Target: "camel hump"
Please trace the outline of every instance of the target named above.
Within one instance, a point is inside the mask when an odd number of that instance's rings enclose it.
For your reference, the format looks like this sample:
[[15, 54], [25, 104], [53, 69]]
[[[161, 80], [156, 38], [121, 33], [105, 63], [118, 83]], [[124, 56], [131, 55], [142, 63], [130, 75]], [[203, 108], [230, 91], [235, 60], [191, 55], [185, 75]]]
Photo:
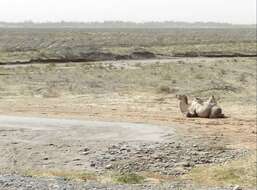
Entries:
[[215, 95], [212, 95], [207, 102], [210, 104], [215, 105], [217, 105], [217, 102], [214, 96]]
[[204, 102], [201, 98], [197, 97], [195, 97], [192, 102], [200, 104], [203, 104]]

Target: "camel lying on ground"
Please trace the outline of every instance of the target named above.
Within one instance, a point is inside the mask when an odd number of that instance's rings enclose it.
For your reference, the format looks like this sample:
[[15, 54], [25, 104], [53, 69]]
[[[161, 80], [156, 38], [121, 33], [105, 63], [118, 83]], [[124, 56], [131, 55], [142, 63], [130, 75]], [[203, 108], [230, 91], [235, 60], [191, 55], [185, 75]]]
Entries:
[[224, 118], [224, 114], [222, 114], [222, 110], [218, 105], [213, 95], [206, 101], [201, 100], [203, 99], [198, 98], [194, 98], [191, 103], [191, 104], [188, 103], [188, 99], [186, 95], [177, 95], [176, 97], [178, 98], [179, 102], [179, 107], [183, 115], [184, 115], [187, 117], [191, 117], [210, 118]]

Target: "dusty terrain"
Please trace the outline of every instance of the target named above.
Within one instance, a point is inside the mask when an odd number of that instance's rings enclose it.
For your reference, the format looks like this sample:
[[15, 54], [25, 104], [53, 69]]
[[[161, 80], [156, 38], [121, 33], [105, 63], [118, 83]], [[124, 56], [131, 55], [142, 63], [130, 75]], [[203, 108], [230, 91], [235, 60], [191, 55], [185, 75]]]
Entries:
[[[136, 179], [142, 177], [146, 185], [145, 189], [154, 188], [198, 188], [206, 186], [228, 188], [238, 185], [250, 188], [255, 186], [254, 169], [254, 162], [256, 130], [255, 119], [255, 93], [254, 78], [255, 60], [251, 58], [208, 59], [204, 58], [168, 60], [128, 61], [91, 63], [33, 65], [17, 66], [1, 66], [2, 88], [0, 103], [2, 115], [9, 115], [74, 119], [80, 120], [52, 120], [31, 118], [26, 119], [7, 117], [0, 117], [1, 127], [1, 162], [2, 184], [12, 176], [5, 176], [12, 174], [21, 176], [48, 177], [41, 180], [48, 180], [49, 176], [55, 176], [54, 180], [68, 179], [71, 189], [77, 186], [82, 188], [84, 183], [75, 181], [88, 181], [100, 189], [109, 186], [118, 189], [122, 187], [113, 185], [117, 177], [127, 174], [136, 173]], [[176, 93], [185, 93], [194, 96], [201, 95], [205, 97], [212, 93], [216, 95], [228, 118], [219, 120], [199, 119], [185, 119], [179, 113], [175, 97]], [[208, 169], [215, 173], [224, 172], [220, 177], [211, 176], [206, 182], [201, 179], [201, 174]], [[196, 69], [208, 70], [216, 65], [215, 71], [205, 76]], [[89, 127], [100, 124], [87, 121], [104, 121], [100, 130]], [[183, 75], [191, 70], [191, 81], [183, 81]], [[140, 129], [140, 124], [131, 123], [146, 123], [151, 125]], [[39, 180], [35, 188], [43, 184], [48, 182]], [[57, 183], [61, 186], [70, 186], [65, 183]], [[242, 162], [246, 164], [244, 168], [239, 167]], [[125, 125], [124, 129], [114, 126]], [[103, 129], [107, 125], [112, 129]], [[199, 90], [209, 87], [209, 90]], [[131, 125], [132, 129], [125, 129]], [[104, 123], [108, 121], [114, 123]], [[16, 185], [11, 183], [11, 187]]]
[[[144, 31], [140, 37], [141, 31], [109, 31], [105, 33], [94, 31], [53, 31], [33, 32], [37, 40], [33, 43], [28, 31], [1, 31], [0, 60], [0, 142], [0, 189], [11, 189], [232, 189], [238, 185], [244, 189], [255, 189], [256, 183], [256, 56], [256, 44], [254, 40], [255, 30], [233, 30], [228, 32], [211, 30], [173, 31]], [[191, 98], [196, 97], [207, 98], [211, 95], [215, 95], [227, 118], [223, 119], [214, 119], [184, 118], [178, 110], [175, 94], [186, 94]], [[88, 56], [94, 60], [106, 59], [110, 61], [89, 62]], [[118, 55], [123, 57], [112, 57]]]

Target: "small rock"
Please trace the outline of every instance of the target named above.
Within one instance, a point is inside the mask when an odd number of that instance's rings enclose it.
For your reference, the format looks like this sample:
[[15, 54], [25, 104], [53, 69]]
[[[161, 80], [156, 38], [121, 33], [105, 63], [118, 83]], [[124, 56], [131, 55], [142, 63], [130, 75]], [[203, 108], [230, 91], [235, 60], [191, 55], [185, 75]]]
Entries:
[[197, 154], [198, 156], [198, 152], [194, 151], [192, 151], [191, 154], [192, 155], [196, 156]]
[[156, 154], [152, 156], [154, 159], [158, 159], [162, 156]]
[[232, 189], [235, 190], [242, 190], [242, 188], [238, 185], [237, 185]]
[[84, 148], [83, 151], [85, 152], [87, 152], [91, 149], [87, 148]]
[[181, 165], [185, 167], [190, 167], [192, 165], [188, 162], [186, 162]]
[[192, 165], [188, 162], [181, 162], [174, 165], [178, 166], [189, 167]]
[[111, 166], [113, 165], [109, 164], [105, 166], [105, 169], [111, 169], [113, 167]]

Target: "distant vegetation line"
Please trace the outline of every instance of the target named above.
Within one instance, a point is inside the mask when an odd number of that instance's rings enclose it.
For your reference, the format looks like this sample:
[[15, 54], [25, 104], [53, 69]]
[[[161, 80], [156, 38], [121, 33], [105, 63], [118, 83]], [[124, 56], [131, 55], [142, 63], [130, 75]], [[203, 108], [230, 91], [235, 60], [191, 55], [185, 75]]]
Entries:
[[0, 22], [0, 28], [256, 28], [256, 24], [248, 25], [242, 25], [225, 23], [207, 22], [196, 22], [192, 23], [188, 22], [176, 22], [172, 21], [160, 22], [146, 22], [142, 23], [130, 22], [116, 21], [94, 22], [63, 22], [65, 21], [59, 22], [49, 22], [39, 23], [28, 21], [26, 22], [13, 23], [5, 22]]

